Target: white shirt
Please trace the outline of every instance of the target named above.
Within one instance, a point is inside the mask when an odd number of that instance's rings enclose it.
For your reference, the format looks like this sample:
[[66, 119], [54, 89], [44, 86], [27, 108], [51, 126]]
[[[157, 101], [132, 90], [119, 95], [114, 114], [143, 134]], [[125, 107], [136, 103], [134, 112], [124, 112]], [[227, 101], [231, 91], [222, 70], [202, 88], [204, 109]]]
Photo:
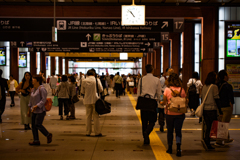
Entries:
[[180, 74], [179, 77], [182, 81], [182, 74]]
[[162, 91], [164, 92], [164, 91], [166, 87], [165, 82], [166, 80], [164, 76], [163, 75], [160, 79], [161, 87]]
[[198, 95], [200, 90], [203, 86], [200, 80], [197, 80], [197, 82], [194, 78], [190, 78], [187, 84], [187, 87], [189, 87], [193, 84], [195, 84], [196, 88], [196, 89], [197, 92], [196, 92]]
[[[153, 74], [149, 73], [147, 75], [140, 79], [138, 85], [137, 96], [143, 96], [146, 94], [149, 94], [150, 95], [152, 99], [157, 99], [159, 101], [162, 94], [161, 88], [161, 84], [158, 78], [153, 76]], [[140, 90], [141, 80], [142, 82], [142, 91], [141, 95], [140, 94]]]
[[11, 81], [10, 82], [10, 86], [9, 91], [16, 91], [15, 86], [15, 81], [13, 80]]
[[85, 76], [83, 75], [80, 77], [79, 75], [76, 80], [77, 84], [77, 86], [80, 86], [82, 82], [85, 78]]
[[[85, 105], [86, 104], [95, 104], [95, 101], [96, 103], [97, 99], [99, 99], [96, 86], [96, 80], [94, 76], [88, 76], [87, 78], [82, 81], [81, 89], [81, 93], [84, 94], [83, 104]], [[98, 89], [100, 94], [103, 90], [103, 88], [100, 80], [98, 78], [97, 80], [98, 84]]]
[[49, 83], [49, 84], [54, 85], [56, 85], [58, 81], [58, 80], [55, 76], [51, 76]]

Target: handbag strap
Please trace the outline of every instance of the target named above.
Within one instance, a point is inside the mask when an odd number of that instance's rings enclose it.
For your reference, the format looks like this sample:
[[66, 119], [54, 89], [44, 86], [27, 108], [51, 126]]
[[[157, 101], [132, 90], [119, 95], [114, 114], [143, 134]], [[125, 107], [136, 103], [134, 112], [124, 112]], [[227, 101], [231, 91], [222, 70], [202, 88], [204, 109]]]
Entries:
[[203, 101], [202, 104], [204, 104], [210, 90], [213, 84], [211, 84], [206, 94], [206, 96], [205, 96]]
[[98, 84], [97, 78], [94, 79], [96, 79], [96, 83], [97, 93], [99, 97], [99, 93]]

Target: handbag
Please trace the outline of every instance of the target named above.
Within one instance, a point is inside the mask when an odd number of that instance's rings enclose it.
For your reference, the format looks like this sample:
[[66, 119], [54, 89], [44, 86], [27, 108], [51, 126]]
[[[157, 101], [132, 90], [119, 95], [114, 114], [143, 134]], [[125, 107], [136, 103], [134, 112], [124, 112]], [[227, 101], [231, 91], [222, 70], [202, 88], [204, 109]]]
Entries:
[[77, 103], [79, 100], [78, 96], [76, 95], [74, 95], [72, 99], [72, 103]]
[[[52, 103], [53, 103], [51, 98], [46, 98], [46, 101], [44, 105], [46, 110], [46, 111], [50, 111], [52, 107]], [[42, 99], [41, 90], [40, 92], [41, 87], [39, 87], [40, 98]]]
[[168, 106], [168, 110], [172, 112], [181, 113], [186, 113], [187, 111], [186, 98], [182, 98], [180, 95], [182, 91], [182, 87], [179, 94], [176, 94], [171, 88], [169, 89], [173, 92], [174, 96], [170, 99], [170, 104]]
[[129, 82], [129, 86], [132, 87], [134, 86], [134, 82]]
[[206, 94], [206, 96], [205, 96], [203, 101], [202, 102], [197, 108], [195, 112], [195, 115], [199, 116], [197, 117], [202, 117], [203, 113], [204, 104], [209, 92], [211, 87], [212, 87], [212, 84], [211, 84]]
[[57, 107], [58, 105], [58, 97], [56, 96], [54, 96], [52, 105]]
[[[151, 111], [156, 112], [157, 107], [158, 105], [156, 100], [155, 99], [151, 99], [150, 95], [148, 94], [146, 94], [143, 96], [139, 96], [137, 101], [136, 110], [138, 110]], [[139, 80], [141, 80], [140, 85], [140, 95], [141, 95], [142, 91], [142, 79]]]
[[213, 121], [210, 134], [210, 138], [215, 139], [228, 139], [228, 133], [229, 123], [217, 121]]

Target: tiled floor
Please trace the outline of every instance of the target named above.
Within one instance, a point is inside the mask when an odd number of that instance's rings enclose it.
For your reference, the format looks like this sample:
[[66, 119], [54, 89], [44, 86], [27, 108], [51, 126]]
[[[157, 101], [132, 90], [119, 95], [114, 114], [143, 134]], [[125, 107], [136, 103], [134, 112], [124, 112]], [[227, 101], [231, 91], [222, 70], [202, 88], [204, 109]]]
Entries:
[[[8, 98], [6, 109], [2, 117], [3, 118], [3, 122], [0, 127], [1, 128], [0, 141], [0, 160], [24, 160], [29, 159], [40, 160], [62, 160], [74, 160], [78, 159], [85, 160], [144, 160], [167, 159], [180, 159], [173, 154], [170, 156], [164, 152], [167, 144], [166, 133], [159, 133], [159, 125], [156, 123], [153, 135], [157, 135], [151, 139], [151, 146], [144, 146], [141, 131], [141, 125], [132, 104], [135, 98], [136, 101], [136, 95], [133, 95], [134, 99], [130, 101], [129, 96], [123, 96], [119, 99], [115, 98], [113, 94], [105, 99], [111, 103], [112, 103], [112, 112], [106, 115], [100, 116], [100, 120], [103, 137], [94, 137], [93, 133], [91, 137], [85, 137], [85, 108], [82, 103], [82, 99], [76, 104], [76, 120], [60, 120], [58, 113], [58, 107], [53, 107], [51, 111], [47, 112], [44, 122], [44, 126], [51, 132], [53, 133], [53, 141], [51, 144], [47, 144], [46, 138], [40, 133], [41, 146], [29, 146], [28, 144], [32, 139], [31, 129], [27, 131], [23, 130], [23, 125], [19, 125], [20, 119], [19, 99], [15, 96], [16, 102], [16, 106], [11, 108], [9, 107], [10, 99]], [[240, 119], [233, 119], [230, 125], [230, 129], [239, 129], [237, 130], [230, 130], [231, 137], [236, 141], [222, 148], [216, 148], [216, 151], [207, 152], [203, 148], [200, 141], [201, 137], [201, 126], [196, 118], [194, 118], [187, 116], [183, 128], [182, 157], [186, 160], [190, 159], [199, 160], [216, 160], [238, 160], [240, 156], [240, 124], [239, 126]]]

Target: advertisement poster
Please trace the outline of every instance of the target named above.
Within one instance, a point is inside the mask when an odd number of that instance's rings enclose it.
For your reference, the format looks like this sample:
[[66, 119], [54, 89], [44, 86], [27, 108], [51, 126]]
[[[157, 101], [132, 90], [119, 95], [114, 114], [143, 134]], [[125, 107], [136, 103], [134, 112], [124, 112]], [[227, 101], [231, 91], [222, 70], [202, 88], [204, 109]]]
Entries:
[[240, 64], [227, 64], [226, 67], [227, 71], [229, 75], [229, 81], [228, 81], [233, 87], [233, 91], [236, 92], [240, 92]]
[[227, 24], [227, 28], [226, 35], [227, 39], [226, 44], [227, 52], [226, 56], [229, 57], [240, 57], [240, 23], [227, 23], [226, 26]]
[[27, 52], [19, 52], [19, 67], [22, 68], [26, 68], [27, 66]]
[[0, 47], [0, 66], [6, 66], [6, 47]]

